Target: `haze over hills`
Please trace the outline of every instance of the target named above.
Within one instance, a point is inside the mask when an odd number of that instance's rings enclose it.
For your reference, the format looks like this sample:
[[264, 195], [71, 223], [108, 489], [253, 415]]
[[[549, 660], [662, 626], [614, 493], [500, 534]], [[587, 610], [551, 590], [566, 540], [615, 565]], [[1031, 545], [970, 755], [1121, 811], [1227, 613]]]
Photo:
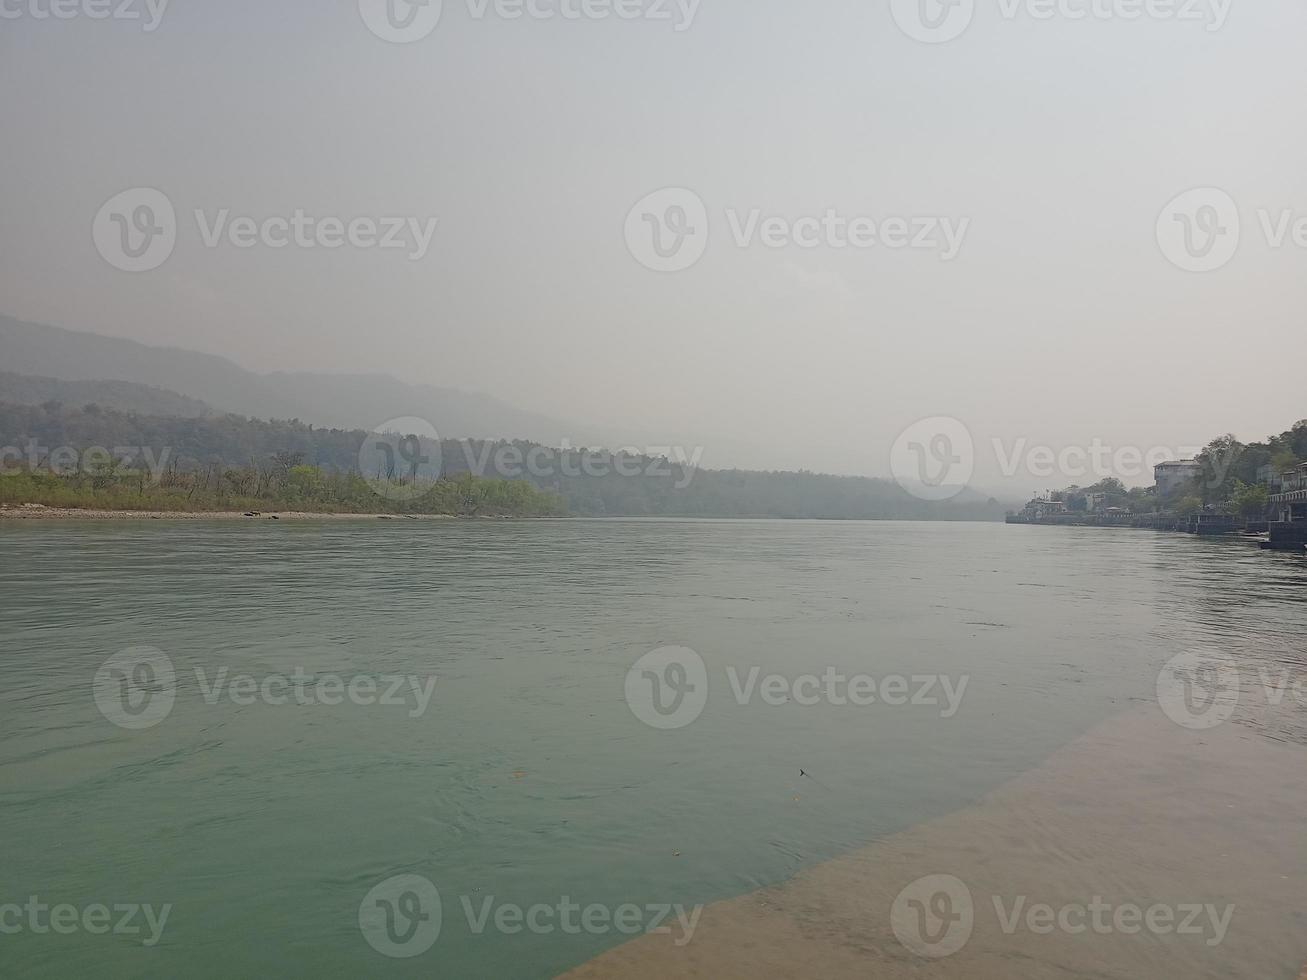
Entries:
[[[120, 412], [159, 417], [192, 418], [228, 414], [259, 420], [297, 420], [323, 428], [369, 431], [391, 420], [410, 417], [428, 421], [444, 439], [517, 440], [548, 446], [631, 448], [657, 456], [675, 456], [678, 449], [703, 468], [780, 472], [771, 449], [698, 435], [687, 439], [568, 422], [521, 409], [488, 394], [425, 385], [411, 385], [390, 376], [289, 372], [257, 373], [220, 356], [178, 348], [149, 346], [135, 341], [27, 322], [0, 314], [0, 402], [28, 406], [56, 400], [74, 408], [92, 403]], [[992, 495], [974, 486], [959, 493], [956, 503], [983, 503]]]
[[[389, 376], [252, 372], [220, 356], [173, 348], [150, 347], [136, 342], [0, 317], [0, 435], [19, 446], [32, 439], [45, 444], [149, 446], [170, 451], [172, 464], [191, 469], [244, 464], [291, 452], [327, 472], [344, 472], [354, 465], [366, 432], [398, 419], [416, 418], [429, 421], [444, 440], [445, 475], [467, 472], [486, 444], [516, 441], [519, 447], [637, 447], [637, 455], [645, 455], [637, 442], [522, 410], [488, 395], [406, 383]], [[700, 470], [692, 486], [679, 487], [679, 479], [532, 479], [539, 489], [559, 492], [573, 514], [593, 514], [881, 519], [997, 519], [1003, 508], [984, 493], [968, 488], [948, 503], [929, 505], [887, 480], [768, 470], [731, 469], [719, 462], [724, 454], [684, 455], [666, 440], [643, 443], [649, 457], [684, 459]]]
[[[522, 410], [489, 395], [423, 385], [410, 385], [385, 375], [285, 373], [258, 374], [221, 357], [177, 348], [152, 347], [132, 341], [21, 321], [0, 315], [0, 367], [6, 372], [71, 382], [120, 381], [166, 389], [183, 397], [183, 402], [200, 401], [220, 412], [265, 419], [298, 419], [319, 426], [366, 430], [392, 419], [409, 416], [428, 420], [443, 435], [459, 438], [523, 438], [550, 445], [581, 440], [602, 441], [602, 434], [594, 429]], [[120, 403], [114, 406], [155, 414], [194, 415], [195, 411], [149, 411]]]
[[[485, 392], [407, 383], [386, 374], [283, 372], [258, 373], [220, 356], [180, 348], [148, 346], [135, 341], [30, 322], [0, 314], [0, 371], [71, 381], [116, 380], [162, 388], [205, 403], [218, 412], [263, 419], [297, 419], [317, 426], [370, 430], [390, 420], [410, 417], [425, 420], [444, 438], [525, 440], [549, 446], [628, 448], [660, 455], [665, 447], [682, 447], [687, 454], [698, 454], [702, 466], [760, 470], [801, 469], [777, 459], [779, 446], [699, 431], [653, 431], [614, 420], [592, 423], [563, 419], [521, 408]], [[122, 410], [145, 411], [123, 403]]]

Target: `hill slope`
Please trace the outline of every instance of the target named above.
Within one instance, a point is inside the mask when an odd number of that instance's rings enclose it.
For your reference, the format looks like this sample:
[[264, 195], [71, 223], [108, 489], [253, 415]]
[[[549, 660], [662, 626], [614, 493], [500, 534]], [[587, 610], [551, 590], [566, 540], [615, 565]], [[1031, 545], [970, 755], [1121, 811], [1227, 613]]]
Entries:
[[193, 418], [213, 415], [213, 411], [206, 403], [157, 387], [117, 380], [65, 381], [53, 378], [0, 371], [0, 403], [31, 406], [56, 401], [70, 407], [83, 407], [92, 404], [117, 411], [145, 415]]
[[519, 409], [490, 396], [431, 386], [410, 385], [389, 376], [297, 373], [262, 374], [247, 370], [222, 357], [175, 348], [153, 347], [127, 340], [20, 321], [0, 315], [0, 367], [9, 372], [69, 381], [114, 380], [164, 388], [203, 402], [221, 412], [266, 419], [299, 419], [319, 426], [368, 429], [394, 418], [411, 416], [427, 420], [443, 435], [460, 438], [522, 438], [550, 444], [586, 438], [584, 428]]

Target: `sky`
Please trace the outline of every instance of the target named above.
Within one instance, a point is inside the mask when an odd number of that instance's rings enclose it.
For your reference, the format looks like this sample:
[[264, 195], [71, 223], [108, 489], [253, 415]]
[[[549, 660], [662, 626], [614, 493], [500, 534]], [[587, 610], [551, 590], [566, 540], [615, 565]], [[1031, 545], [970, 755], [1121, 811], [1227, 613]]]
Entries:
[[[1307, 132], [1294, 102], [1307, 88], [1307, 8], [1298, 0], [834, 0], [817, 4], [754, 0], [433, 0], [426, 7], [388, 0], [56, 0], [0, 0], [0, 119], [5, 167], [0, 205], [0, 312], [33, 321], [221, 354], [250, 369], [390, 373], [405, 380], [486, 392], [536, 412], [704, 445], [712, 462], [886, 476], [907, 450], [952, 456], [965, 441], [977, 484], [1041, 487], [1095, 482], [1075, 460], [1095, 450], [1130, 483], [1149, 483], [1132, 454], [1183, 455], [1224, 431], [1259, 439], [1307, 415], [1302, 373], [1307, 359]], [[1049, 474], [1037, 449], [1066, 454]]]

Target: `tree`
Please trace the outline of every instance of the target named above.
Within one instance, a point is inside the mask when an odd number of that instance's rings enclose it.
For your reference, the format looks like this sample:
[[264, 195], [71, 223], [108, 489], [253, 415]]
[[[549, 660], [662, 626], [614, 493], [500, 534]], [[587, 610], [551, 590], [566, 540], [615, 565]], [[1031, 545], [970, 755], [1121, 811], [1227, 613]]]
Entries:
[[1105, 493], [1116, 495], [1126, 495], [1128, 492], [1126, 487], [1120, 479], [1113, 477], [1108, 477], [1091, 487], [1085, 492]]
[[1157, 510], [1156, 495], [1150, 489], [1140, 488], [1132, 488], [1128, 494], [1127, 506], [1132, 514], [1139, 514], [1150, 513]]
[[1291, 451], [1281, 451], [1272, 456], [1271, 463], [1276, 473], [1281, 473], [1291, 469], [1297, 464], [1297, 456]]
[[1200, 493], [1204, 503], [1225, 501], [1230, 497], [1236, 477], [1234, 470], [1246, 447], [1231, 433], [1212, 440], [1198, 456], [1197, 461], [1202, 465]]
[[1176, 511], [1179, 515], [1186, 516], [1190, 516], [1201, 513], [1203, 509], [1203, 502], [1198, 496], [1192, 495], [1183, 497], [1176, 506]]
[[108, 455], [104, 459], [98, 460], [89, 465], [89, 471], [91, 475], [93, 489], [102, 490], [113, 484], [117, 480], [122, 461], [122, 459]]
[[1256, 517], [1265, 514], [1269, 501], [1268, 489], [1264, 484], [1252, 485], [1246, 484], [1241, 481], [1236, 481], [1235, 489], [1231, 501], [1236, 512], [1244, 517]]

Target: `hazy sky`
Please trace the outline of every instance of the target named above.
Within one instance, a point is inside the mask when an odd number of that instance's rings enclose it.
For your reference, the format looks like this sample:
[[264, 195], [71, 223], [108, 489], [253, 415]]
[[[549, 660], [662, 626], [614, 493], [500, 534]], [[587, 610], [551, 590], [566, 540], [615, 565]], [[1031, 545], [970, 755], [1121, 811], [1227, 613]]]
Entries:
[[[1025, 444], [1186, 447], [1228, 430], [1256, 439], [1305, 417], [1307, 239], [1282, 217], [1307, 218], [1307, 131], [1296, 103], [1307, 89], [1307, 9], [1300, 0], [980, 0], [965, 32], [944, 44], [909, 37], [916, 0], [703, 0], [697, 5], [628, 0], [635, 19], [507, 17], [503, 4], [445, 0], [439, 23], [421, 41], [388, 43], [367, 26], [386, 14], [381, 0], [240, 0], [171, 0], [154, 30], [146, 0], [128, 0], [140, 20], [92, 19], [97, 0], [68, 0], [71, 19], [43, 18], [52, 0], [0, 0], [0, 120], [5, 168], [0, 208], [0, 311], [36, 321], [224, 354], [250, 368], [389, 372], [407, 380], [485, 391], [538, 412], [693, 439], [727, 438], [761, 447], [753, 463], [883, 475], [895, 436], [922, 416], [957, 417], [976, 439], [978, 479], [995, 479], [994, 437], [1012, 454]], [[317, 217], [439, 219], [428, 249], [412, 248], [236, 247], [224, 231], [214, 248], [203, 237], [224, 208], [234, 218]], [[138, 186], [160, 190], [177, 212], [177, 245], [164, 264], [146, 273], [120, 272], [96, 251], [92, 222], [113, 195]], [[682, 196], [633, 215], [634, 248], [624, 234], [633, 204], [667, 186], [692, 190], [706, 207], [707, 252], [684, 271], [652, 272], [634, 254], [652, 255], [652, 217], [702, 233], [704, 215], [667, 211]], [[815, 221], [799, 225], [809, 246], [734, 242], [756, 208], [760, 217], [859, 219], [893, 241], [897, 216], [931, 248], [837, 247]], [[1230, 211], [1208, 194], [1191, 207], [1192, 263], [1229, 263], [1207, 272], [1181, 270], [1158, 243], [1159, 216], [1175, 196], [1194, 187], [1218, 188], [1235, 200], [1241, 233], [1232, 258]], [[970, 10], [921, 0], [950, 29]], [[536, 0], [543, 11], [582, 10], [581, 0]], [[400, 18], [434, 12], [395, 0]], [[1178, 235], [1186, 218], [1164, 215], [1160, 224]], [[1269, 242], [1259, 210], [1284, 239]]]

